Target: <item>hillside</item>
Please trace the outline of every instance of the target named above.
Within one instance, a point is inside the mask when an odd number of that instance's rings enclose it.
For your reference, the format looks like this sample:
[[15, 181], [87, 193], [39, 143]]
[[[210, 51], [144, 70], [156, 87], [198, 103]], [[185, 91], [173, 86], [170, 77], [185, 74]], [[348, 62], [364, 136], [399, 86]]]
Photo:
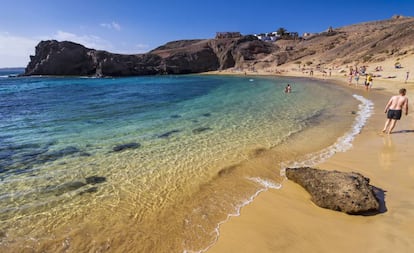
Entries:
[[38, 44], [36, 51], [25, 71], [25, 75], [76, 75], [99, 76], [128, 76], [141, 75], [197, 73], [218, 70], [256, 71], [275, 72], [278, 67], [304, 66], [318, 69], [327, 67], [348, 65], [353, 66], [386, 61], [399, 61], [414, 54], [414, 29], [414, 18], [396, 16], [391, 19], [357, 24], [333, 29], [328, 32], [323, 32], [304, 39], [288, 40], [282, 39], [275, 42], [263, 42], [252, 36], [244, 36], [236, 38], [207, 39], [174, 41], [159, 47], [146, 54], [126, 55], [116, 54], [88, 48], [72, 42], [43, 41]]
[[[414, 55], [414, 29], [414, 18], [409, 18], [397, 16], [388, 20], [369, 22], [352, 25], [334, 29], [330, 32], [323, 32], [307, 39], [294, 41], [282, 40], [275, 42], [281, 50], [266, 58], [266, 62], [273, 62], [278, 66], [297, 64], [305, 65], [308, 67], [317, 67], [319, 68], [346, 65], [352, 66], [361, 65], [366, 65], [372, 63], [379, 63], [390, 60], [397, 62], [407, 57]], [[267, 66], [262, 63], [255, 63], [256, 69], [265, 69], [271, 66]]]

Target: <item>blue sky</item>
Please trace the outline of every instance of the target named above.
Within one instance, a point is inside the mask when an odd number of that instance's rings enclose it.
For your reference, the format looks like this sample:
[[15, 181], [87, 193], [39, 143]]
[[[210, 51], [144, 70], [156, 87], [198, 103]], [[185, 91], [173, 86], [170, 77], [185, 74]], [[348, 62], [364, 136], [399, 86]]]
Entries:
[[33, 55], [35, 47], [39, 41], [50, 39], [75, 41], [89, 47], [119, 53], [144, 53], [171, 40], [213, 38], [218, 31], [238, 31], [244, 34], [249, 34], [274, 31], [281, 27], [289, 31], [304, 32], [322, 32], [330, 26], [334, 28], [362, 22], [387, 19], [396, 14], [407, 16], [414, 16], [414, 0], [346, 0], [315, 0], [311, 1], [293, 0], [255, 0], [251, 1], [239, 0], [134, 0], [115, 1], [103, 0], [43, 0], [39, 1], [29, 0], [1, 0], [0, 5], [0, 67], [25, 67], [29, 60], [29, 55]]

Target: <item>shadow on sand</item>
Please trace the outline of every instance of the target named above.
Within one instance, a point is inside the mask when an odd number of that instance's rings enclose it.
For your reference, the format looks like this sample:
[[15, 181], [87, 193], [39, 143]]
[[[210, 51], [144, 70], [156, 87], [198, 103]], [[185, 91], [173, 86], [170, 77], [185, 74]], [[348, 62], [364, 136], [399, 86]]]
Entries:
[[386, 206], [385, 199], [386, 191], [383, 190], [383, 189], [373, 186], [372, 185], [377, 201], [378, 199], [379, 205], [379, 209], [377, 210], [364, 212], [359, 214], [359, 215], [366, 216], [371, 216], [387, 212], [388, 211]]
[[393, 131], [392, 134], [408, 133], [414, 133], [414, 130], [402, 130], [398, 131]]

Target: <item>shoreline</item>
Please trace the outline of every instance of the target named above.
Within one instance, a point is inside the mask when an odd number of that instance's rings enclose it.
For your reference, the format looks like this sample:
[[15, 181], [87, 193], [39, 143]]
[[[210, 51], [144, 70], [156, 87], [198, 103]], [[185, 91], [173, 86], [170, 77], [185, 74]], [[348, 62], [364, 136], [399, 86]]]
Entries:
[[[414, 142], [410, 141], [414, 139], [414, 119], [412, 115], [413, 101], [411, 93], [414, 87], [412, 83], [400, 83], [395, 80], [375, 79], [372, 91], [366, 91], [364, 86], [355, 87], [355, 82], [348, 87], [347, 77], [337, 75], [332, 77], [320, 76], [314, 76], [310, 79], [323, 79], [332, 84], [339, 85], [353, 89], [374, 103], [373, 113], [361, 131], [352, 142], [352, 147], [344, 152], [339, 152], [314, 167], [327, 170], [356, 171], [371, 179], [371, 184], [384, 190], [387, 212], [373, 216], [352, 216], [318, 207], [310, 201], [309, 194], [298, 185], [285, 179], [280, 190], [271, 189], [262, 193], [251, 203], [242, 209], [239, 216], [231, 217], [228, 222], [221, 225], [217, 242], [206, 252], [333, 252], [361, 251], [372, 252], [391, 250], [398, 252], [408, 252], [414, 249], [414, 202], [410, 201], [410, 197], [414, 195], [412, 184], [414, 177], [414, 167], [407, 151], [414, 148]], [[403, 87], [407, 88], [409, 101], [409, 115], [405, 116], [398, 122], [393, 134], [388, 135], [380, 134], [385, 120], [383, 109], [390, 96], [398, 93], [398, 89]], [[292, 73], [288, 72], [281, 76], [310, 77], [299, 73]]]
[[[81, 174], [69, 173], [54, 175], [63, 182], [80, 180], [89, 175], [105, 176], [108, 180], [96, 194], [75, 196], [73, 191], [57, 200], [62, 202], [51, 208], [56, 215], [49, 218], [42, 208], [36, 219], [32, 219], [30, 214], [18, 220], [17, 226], [11, 222], [1, 248], [17, 253], [24, 247], [31, 247], [36, 251], [59, 249], [64, 241], [69, 237], [71, 248], [81, 250], [89, 248], [98, 249], [101, 245], [109, 245], [118, 251], [130, 251], [131, 247], [137, 248], [144, 252], [166, 252], [170, 249], [199, 249], [209, 243], [217, 224], [235, 210], [239, 210], [240, 203], [262, 188], [263, 184], [272, 183], [277, 186], [280, 178], [273, 180], [274, 173], [279, 174], [280, 165], [274, 168], [275, 161], [294, 161], [296, 157], [315, 152], [329, 145], [350, 126], [355, 116], [350, 113], [358, 103], [351, 99], [344, 99], [351, 103], [336, 103], [338, 94], [348, 98], [353, 94], [337, 87], [316, 83], [299, 93], [299, 85], [290, 97], [283, 93], [284, 81], [275, 84], [271, 78], [260, 78], [264, 85], [253, 85], [244, 78], [239, 78], [241, 83], [235, 86], [249, 87], [249, 99], [239, 96], [244, 101], [253, 101], [257, 107], [253, 112], [265, 112], [264, 107], [272, 110], [261, 118], [254, 116], [255, 123], [253, 128], [239, 120], [232, 126], [237, 126], [237, 131], [229, 131], [217, 125], [214, 120], [207, 121], [202, 113], [211, 112], [217, 116], [216, 110], [203, 106], [203, 110], [185, 116], [184, 119], [201, 119], [202, 125], [223, 130], [218, 132], [215, 139], [213, 130], [206, 135], [193, 135], [191, 130], [199, 124], [189, 124], [185, 135], [179, 137], [188, 149], [179, 149], [186, 153], [200, 149], [192, 144], [201, 143], [200, 147], [208, 144], [214, 151], [219, 149], [220, 140], [225, 140], [223, 133], [245, 138], [252, 134], [251, 141], [237, 142], [234, 148], [241, 148], [232, 155], [221, 158], [214, 152], [215, 161], [205, 155], [196, 160], [196, 155], [191, 156], [193, 162], [180, 167], [180, 163], [175, 163], [177, 167], [183, 169], [170, 181], [181, 187], [176, 191], [167, 192], [168, 198], [156, 198], [152, 196], [163, 196], [159, 185], [170, 185], [167, 173], [152, 173], [148, 180], [137, 173], [143, 164], [157, 165], [151, 161], [167, 161], [171, 156], [169, 152], [159, 152], [157, 157], [152, 150], [138, 149], [110, 155], [106, 153], [94, 152], [92, 156], [79, 158], [66, 157], [65, 163], [57, 162], [50, 166], [45, 164], [44, 168], [53, 171], [69, 171], [76, 167]], [[319, 110], [314, 109], [300, 115], [296, 122], [304, 125], [295, 131], [293, 127], [286, 128], [288, 135], [280, 139], [275, 138], [277, 131], [265, 128], [274, 126], [280, 121], [279, 106], [268, 106], [277, 100], [289, 101], [293, 98], [319, 95], [322, 91], [331, 96], [316, 101], [312, 100], [303, 104], [298, 108], [321, 108], [314, 104], [325, 100], [336, 105], [323, 109], [329, 117], [320, 117]], [[191, 177], [192, 184], [185, 184], [187, 177], [179, 177], [191, 166], [201, 172], [195, 177]], [[89, 134], [88, 143], [80, 145], [81, 150], [87, 147], [90, 152], [100, 138]], [[53, 180], [39, 181], [35, 185], [42, 189], [52, 185], [60, 186]], [[98, 150], [111, 150], [115, 145], [120, 143], [120, 139], [114, 137], [115, 142], [109, 141]], [[179, 129], [185, 126], [177, 125], [181, 127], [155, 128], [151, 135], [156, 136], [160, 133], [167, 133], [168, 128]], [[187, 104], [181, 111], [173, 110], [163, 115], [183, 114], [186, 108], [194, 108], [193, 104]], [[244, 119], [256, 114], [247, 110], [255, 107], [249, 106], [240, 113]], [[261, 94], [260, 99], [253, 99], [258, 88], [266, 88], [266, 94]], [[109, 132], [118, 136], [125, 132], [111, 128]], [[163, 207], [159, 209], [151, 208], [153, 202], [162, 203]], [[100, 168], [106, 168], [107, 163], [117, 171], [101, 171]], [[310, 136], [314, 136], [312, 145], [303, 145]], [[69, 206], [62, 203], [70, 196], [74, 196]], [[254, 134], [256, 129], [260, 129], [261, 134], [269, 133], [264, 137]], [[340, 109], [347, 118], [335, 116]], [[143, 195], [137, 185], [142, 185], [146, 187]], [[179, 153], [173, 148], [168, 148], [176, 157]], [[29, 240], [25, 237], [28, 233], [37, 240]], [[153, 137], [166, 147], [165, 142], [157, 137]], [[132, 135], [123, 140], [139, 139]], [[63, 148], [68, 146], [69, 141], [58, 146]], [[250, 127], [243, 133], [243, 125]], [[76, 213], [71, 212], [72, 207], [76, 207]], [[82, 143], [78, 138], [73, 143]], [[147, 142], [140, 141], [144, 148]], [[107, 238], [111, 238], [111, 243], [107, 244]], [[230, 120], [230, 115], [225, 113], [226, 118]], [[37, 229], [28, 232], [32, 226]], [[28, 183], [24, 186], [28, 188], [32, 185]], [[306, 127], [310, 124], [319, 127]], [[205, 161], [210, 162], [199, 167]], [[215, 100], [205, 99], [210, 103]], [[56, 224], [52, 229], [49, 224]], [[317, 138], [323, 134], [325, 138]], [[137, 204], [130, 205], [137, 200]], [[168, 189], [177, 189], [173, 186]], [[296, 80], [291, 78], [284, 80]]]
[[[230, 189], [236, 191], [242, 187], [249, 187], [254, 186], [254, 191], [258, 185], [272, 183], [276, 183], [272, 186], [265, 186], [266, 192], [260, 191], [253, 195], [255, 201], [250, 201], [240, 209], [239, 208], [236, 216], [229, 215], [225, 222], [220, 222], [220, 229], [216, 230], [219, 236], [218, 243], [214, 243], [211, 249], [214, 253], [215, 248], [221, 246], [223, 239], [227, 241], [225, 232], [227, 227], [232, 228], [235, 221], [246, 218], [248, 225], [245, 230], [260, 233], [260, 237], [257, 238], [249, 236], [244, 241], [249, 242], [253, 248], [246, 252], [273, 252], [278, 251], [278, 246], [268, 248], [261, 246], [261, 243], [269, 244], [280, 231], [281, 239], [285, 238], [284, 235], [284, 230], [274, 230], [279, 227], [273, 227], [271, 223], [276, 220], [275, 225], [286, 226], [287, 231], [289, 231], [291, 222], [300, 219], [299, 215], [293, 219], [289, 218], [292, 212], [291, 207], [297, 205], [296, 210], [304, 213], [309, 212], [308, 209], [315, 209], [314, 205], [307, 203], [306, 194], [301, 193], [300, 188], [283, 179], [279, 174], [280, 170], [290, 163], [278, 162], [276, 161], [302, 161], [302, 154], [317, 154], [326, 147], [329, 149], [337, 136], [342, 136], [341, 133], [348, 133], [349, 129], [349, 123], [356, 118], [352, 110], [356, 110], [355, 103], [352, 102], [352, 94], [371, 96], [377, 97], [377, 93], [381, 95], [380, 103], [389, 98], [383, 96], [383, 90], [366, 93], [364, 89], [350, 88], [347, 85], [337, 86], [342, 84], [340, 79], [334, 79], [324, 80], [317, 78], [312, 78], [312, 81], [316, 81], [321, 83], [329, 89], [346, 91], [346, 97], [340, 99], [336, 105], [341, 105], [328, 108], [323, 118], [316, 118], [311, 120], [315, 127], [310, 127], [300, 134], [294, 134], [282, 145], [276, 149], [271, 148], [267, 149], [259, 146], [253, 146], [246, 149], [246, 157], [249, 159], [244, 159], [239, 163], [226, 166], [220, 166], [219, 171], [213, 172], [214, 178], [206, 184], [202, 186], [201, 190], [197, 191], [198, 197], [190, 200], [194, 206], [203, 206], [206, 202], [207, 196], [213, 192], [220, 197], [226, 195], [219, 192], [214, 187], [219, 184], [228, 186], [225, 190]], [[83, 215], [74, 215], [73, 221], [79, 221], [80, 226], [75, 229], [70, 231], [71, 245], [74, 247], [85, 247], [85, 242], [101, 243], [106, 241], [106, 236], [111, 236], [118, 233], [112, 231], [124, 231], [121, 233], [127, 233], [136, 243], [141, 234], [129, 233], [122, 226], [122, 224], [128, 224], [131, 220], [131, 217], [122, 213], [116, 213], [121, 216], [113, 220], [109, 220], [97, 227], [91, 225], [88, 229], [84, 230], [90, 223], [83, 223]], [[169, 229], [166, 225], [165, 221], [175, 223], [169, 212], [162, 216], [156, 216], [158, 222], [151, 221], [150, 229], [152, 224], [156, 224], [160, 221], [164, 221], [165, 230], [160, 230], [169, 232], [168, 237], [162, 239], [166, 247], [170, 247], [178, 242], [174, 238], [173, 234], [175, 233], [180, 236], [185, 232], [190, 231], [179, 225], [174, 227], [174, 230]], [[35, 241], [29, 243], [40, 250], [43, 249], [59, 249], [58, 248], [63, 237], [58, 237], [50, 241], [39, 243], [35, 246]], [[116, 236], [111, 243], [111, 247], [115, 248], [119, 247], [119, 251], [125, 250], [133, 244], [124, 244], [123, 238]], [[100, 220], [107, 215], [112, 215], [112, 212], [108, 213], [102, 207], [101, 211], [94, 210], [94, 215], [90, 216], [91, 220]], [[255, 169], [264, 169], [257, 178], [247, 178], [243, 175], [251, 170], [257, 172]], [[305, 76], [301, 76], [296, 79], [291, 76], [280, 76], [280, 78], [285, 78], [285, 81], [292, 81], [294, 85], [297, 80], [311, 80]], [[176, 214], [186, 214], [184, 202], [180, 202], [174, 209]], [[257, 212], [257, 206], [263, 206], [263, 210], [269, 211], [270, 216], [259, 214]], [[242, 247], [236, 251], [231, 248], [216, 252], [242, 252], [249, 247]], [[314, 217], [319, 217], [322, 221], [326, 218], [316, 209], [310, 219]], [[63, 230], [67, 227], [61, 227], [57, 230], [59, 235], [66, 236], [69, 232]], [[243, 238], [244, 229], [238, 229], [234, 232], [229, 232]], [[207, 213], [210, 221], [213, 217], [213, 213], [204, 208], [203, 212]], [[338, 100], [338, 93], [328, 93], [333, 100]], [[123, 153], [123, 160], [128, 160], [132, 153]], [[311, 246], [307, 245], [293, 252], [304, 251]], [[314, 222], [303, 219], [303, 224], [312, 225]], [[268, 181], [254, 181], [255, 179], [260, 180], [263, 174]], [[373, 184], [385, 190], [389, 188], [376, 184], [373, 180]], [[301, 198], [292, 198], [292, 194], [298, 193]], [[281, 188], [277, 190], [279, 179], [283, 183]], [[284, 86], [284, 81], [278, 89], [281, 93]], [[382, 126], [384, 120], [382, 116], [378, 123]], [[262, 199], [267, 197], [269, 195], [269, 200], [262, 203]], [[258, 229], [256, 225], [263, 221], [263, 225]], [[188, 236], [191, 238], [195, 234], [192, 230]], [[116, 209], [123, 209], [124, 205], [118, 205]], [[273, 182], [273, 176], [275, 173], [278, 179]], [[261, 108], [264, 106], [269, 107], [269, 103], [264, 103]], [[267, 75], [265, 78], [271, 80], [272, 76]], [[130, 202], [123, 202], [125, 204], [130, 207]], [[273, 133], [269, 133], [271, 138], [275, 137]], [[318, 164], [310, 158], [312, 164]], [[280, 217], [271, 217], [276, 213]], [[252, 209], [252, 216], [247, 212]], [[201, 251], [207, 251], [211, 248], [209, 247]], [[142, 223], [138, 225], [143, 229]], [[315, 231], [308, 230], [310, 234]], [[181, 207], [184, 212], [179, 212]], [[296, 235], [296, 230], [291, 233]], [[395, 130], [399, 130], [399, 124]], [[356, 139], [360, 135], [356, 133]], [[213, 234], [207, 233], [208, 237]], [[317, 87], [313, 86], [312, 91]], [[292, 92], [295, 93], [295, 86]], [[362, 150], [361, 155], [366, 151]], [[262, 76], [257, 75], [257, 79]], [[254, 137], [254, 141], [259, 140]], [[191, 138], [191, 143], [195, 140]], [[195, 210], [190, 206], [190, 210]], [[138, 211], [135, 206], [134, 211]], [[285, 93], [281, 96], [286, 97]], [[111, 205], [110, 209], [115, 208]], [[293, 237], [292, 241], [297, 240]], [[239, 244], [238, 240], [234, 243]], [[16, 247], [15, 252], [19, 251]], [[241, 182], [247, 179], [247, 182]], [[301, 203], [306, 206], [300, 206]], [[91, 236], [95, 234], [100, 236]], [[251, 241], [250, 237], [255, 239]], [[152, 245], [147, 247], [156, 247]], [[199, 202], [193, 201], [198, 199]], [[382, 110], [382, 106], [378, 109]], [[137, 215], [132, 219], [136, 219]], [[318, 252], [322, 251], [318, 248]], [[128, 225], [129, 228], [133, 225]], [[366, 127], [361, 130], [364, 131]], [[321, 136], [325, 138], [318, 138]], [[294, 159], [297, 157], [301, 159]]]

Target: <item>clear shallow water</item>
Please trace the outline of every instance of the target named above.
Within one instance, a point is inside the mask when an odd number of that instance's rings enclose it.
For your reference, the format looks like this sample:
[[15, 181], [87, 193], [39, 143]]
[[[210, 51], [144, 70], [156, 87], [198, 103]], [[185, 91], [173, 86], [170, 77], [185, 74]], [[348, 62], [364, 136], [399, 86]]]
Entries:
[[[351, 127], [355, 116], [349, 113], [350, 107], [357, 111], [356, 102], [350, 94], [327, 85], [300, 79], [245, 78], [206, 76], [167, 76], [106, 79], [68, 78], [0, 78], [0, 221], [0, 248], [17, 251], [30, 247], [38, 251], [58, 251], [181, 252], [185, 250], [201, 250], [216, 240], [218, 224], [234, 213], [267, 185], [278, 186], [282, 179], [279, 175], [280, 163], [290, 161], [331, 144]], [[315, 148], [299, 150], [284, 145], [295, 138]], [[282, 92], [287, 82], [293, 83], [293, 91], [290, 95]], [[320, 139], [321, 131], [311, 132], [323, 124], [322, 128], [331, 130]]]

